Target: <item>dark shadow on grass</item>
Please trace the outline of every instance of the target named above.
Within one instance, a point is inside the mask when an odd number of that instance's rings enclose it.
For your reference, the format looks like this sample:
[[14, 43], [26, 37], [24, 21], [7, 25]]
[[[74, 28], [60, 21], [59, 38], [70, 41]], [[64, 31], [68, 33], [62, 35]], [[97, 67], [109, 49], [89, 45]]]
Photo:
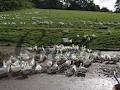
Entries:
[[[29, 34], [30, 36], [30, 32], [31, 33], [35, 30], [28, 30], [25, 34], [21, 36], [16, 45], [15, 51], [15, 55], [18, 56], [21, 50], [23, 43], [24, 45], [25, 36], [26, 38]], [[46, 33], [46, 30], [39, 30], [42, 32], [42, 36], [41, 34], [39, 38], [36, 42], [36, 44], [40, 42], [42, 40]]]

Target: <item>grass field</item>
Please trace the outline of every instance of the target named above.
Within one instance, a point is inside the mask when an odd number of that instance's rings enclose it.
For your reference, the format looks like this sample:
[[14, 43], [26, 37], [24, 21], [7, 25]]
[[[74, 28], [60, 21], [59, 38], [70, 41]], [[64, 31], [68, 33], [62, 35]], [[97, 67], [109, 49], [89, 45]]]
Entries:
[[[98, 12], [78, 11], [57, 10], [37, 9], [28, 9], [26, 10], [3, 12], [0, 13], [0, 46], [32, 46], [36, 45], [40, 46], [45, 45], [45, 46], [49, 45], [60, 44], [72, 44], [85, 45], [90, 48], [120, 48], [120, 14], [114, 13], [108, 12], [110, 13]], [[71, 43], [67, 43], [63, 42], [63, 38], [67, 38], [73, 42]]]

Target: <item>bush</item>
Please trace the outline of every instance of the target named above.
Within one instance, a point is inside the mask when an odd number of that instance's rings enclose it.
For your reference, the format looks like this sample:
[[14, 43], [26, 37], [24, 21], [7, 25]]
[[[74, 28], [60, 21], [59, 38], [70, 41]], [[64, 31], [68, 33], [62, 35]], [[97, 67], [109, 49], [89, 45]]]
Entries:
[[31, 8], [32, 7], [32, 3], [28, 0], [0, 0], [0, 11], [4, 11], [15, 10], [25, 8]]

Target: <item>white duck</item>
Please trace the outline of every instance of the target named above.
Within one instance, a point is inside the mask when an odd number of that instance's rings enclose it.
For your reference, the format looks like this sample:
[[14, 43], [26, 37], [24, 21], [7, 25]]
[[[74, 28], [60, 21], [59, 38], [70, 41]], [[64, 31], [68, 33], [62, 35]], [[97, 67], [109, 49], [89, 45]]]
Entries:
[[37, 63], [35, 69], [35, 71], [40, 72], [42, 71], [42, 66]]
[[47, 60], [46, 65], [49, 67], [51, 67], [53, 63], [52, 60]]
[[8, 66], [7, 64], [4, 60], [3, 63], [3, 67], [1, 67], [7, 70], [7, 72], [9, 72], [10, 68], [9, 64]]
[[11, 56], [9, 60], [11, 60], [11, 62], [16, 62], [18, 59], [19, 61], [19, 59], [13, 56]]
[[10, 67], [10, 68], [12, 72], [17, 72], [21, 70], [21, 68], [20, 61], [15, 61], [17, 62], [12, 63]]
[[32, 70], [35, 65], [34, 54], [33, 57], [31, 61], [21, 61], [21, 70], [24, 71], [28, 70]]
[[77, 54], [72, 53], [74, 54], [71, 54], [71, 60], [77, 60], [78, 59], [76, 55]]
[[74, 74], [77, 70], [76, 64], [75, 66], [74, 64], [71, 68], [66, 71], [65, 70], [65, 75], [69, 77], [73, 75], [74, 75]]
[[66, 60], [65, 64], [69, 66], [70, 64], [71, 66], [71, 60]]
[[77, 66], [75, 65], [73, 65], [72, 68], [76, 73], [77, 70]]
[[3, 75], [7, 75], [7, 72], [8, 74], [10, 70], [10, 66], [6, 66], [8, 65], [4, 62], [6, 61], [3, 61], [3, 65], [1, 69], [0, 67], [0, 77], [5, 76]]
[[47, 71], [47, 73], [52, 74], [56, 74], [59, 68], [57, 62], [55, 62], [52, 67], [50, 67]]
[[30, 58], [29, 54], [27, 53], [29, 52], [23, 52], [25, 53], [20, 53], [20, 57], [24, 60], [29, 60]]
[[26, 50], [31, 51], [34, 49], [32, 47], [28, 47], [27, 49], [26, 47]]
[[[12, 62], [11, 57], [7, 62], [6, 60], [6, 65], [9, 66], [13, 63]], [[4, 63], [5, 63], [5, 62], [4, 61]]]
[[46, 53], [45, 49], [46, 48], [42, 47], [42, 51], [45, 53]]
[[46, 55], [42, 53], [43, 54], [38, 54], [35, 56], [35, 60], [39, 62], [39, 63], [44, 62], [47, 57]]
[[42, 54], [40, 54], [40, 59], [39, 60], [40, 62], [44, 60], [44, 55]]
[[33, 51], [37, 51], [38, 49], [37, 45], [36, 47], [35, 45], [32, 49]]
[[30, 66], [28, 61], [21, 61], [21, 71], [31, 70], [32, 68], [32, 66]]
[[33, 57], [30, 63], [29, 64], [32, 68], [35, 64], [34, 54]]

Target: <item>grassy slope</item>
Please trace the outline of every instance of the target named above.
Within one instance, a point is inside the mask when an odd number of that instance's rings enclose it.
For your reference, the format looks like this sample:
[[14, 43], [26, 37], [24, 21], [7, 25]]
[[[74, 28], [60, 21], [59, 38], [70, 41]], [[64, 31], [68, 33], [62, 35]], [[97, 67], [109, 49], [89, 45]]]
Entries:
[[[43, 45], [58, 44], [63, 43], [62, 38], [63, 37], [67, 37], [74, 40], [72, 41], [75, 43], [81, 45], [80, 42], [82, 39], [84, 35], [90, 35], [95, 34], [96, 36], [96, 38], [89, 43], [87, 43], [87, 46], [91, 48], [120, 48], [120, 14], [112, 13], [95, 12], [77, 11], [56, 10], [52, 10], [34, 9], [26, 9], [28, 10], [14, 11], [4, 12], [0, 13], [0, 45], [3, 46], [21, 46], [19, 45], [26, 46], [30, 46], [37, 45], [41, 46]], [[77, 37], [77, 35], [80, 35], [80, 37]]]

